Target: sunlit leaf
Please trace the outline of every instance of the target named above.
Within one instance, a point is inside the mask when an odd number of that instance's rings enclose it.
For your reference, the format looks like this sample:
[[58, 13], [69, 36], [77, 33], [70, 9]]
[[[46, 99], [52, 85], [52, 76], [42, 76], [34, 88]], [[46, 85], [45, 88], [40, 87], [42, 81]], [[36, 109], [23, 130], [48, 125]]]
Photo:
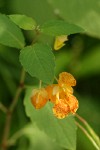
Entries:
[[84, 30], [80, 27], [74, 24], [71, 24], [67, 22], [60, 20], [55, 20], [46, 22], [39, 28], [42, 30], [40, 31], [46, 34], [55, 36], [64, 35], [75, 34], [73, 33], [83, 32]]
[[55, 14], [59, 16], [65, 20], [74, 24], [76, 24], [80, 26], [89, 34], [93, 36], [99, 37], [100, 39], [100, 18], [99, 20], [100, 16], [100, 1], [96, 0], [91, 0], [91, 3], [90, 0], [83, 0], [81, 1], [77, 0], [73, 0], [69, 2], [69, 0], [62, 0], [64, 1], [58, 0], [47, 0], [50, 2], [51, 6], [53, 6]]
[[[9, 144], [17, 142], [18, 137], [19, 138], [18, 143], [18, 149], [16, 150], [22, 150], [24, 147], [24, 150], [28, 150], [26, 149], [30, 150], [34, 149], [35, 150], [41, 150], [39, 149], [44, 150], [62, 150], [62, 148], [56, 144], [53, 140], [48, 137], [45, 132], [40, 130], [35, 124], [29, 124], [25, 126], [19, 133], [19, 137], [18, 136], [14, 136], [9, 140]], [[28, 144], [25, 142], [25, 137], [26, 139], [26, 141], [30, 144]], [[23, 138], [24, 136], [24, 140]]]
[[36, 77], [40, 80], [41, 80], [46, 83], [52, 83], [54, 78], [54, 74], [55, 66], [54, 56], [52, 52], [50, 47], [49, 46], [44, 44], [40, 44], [38, 43], [39, 44], [35, 44], [32, 46], [28, 46], [21, 50], [20, 57], [20, 61], [23, 66], [25, 69], [31, 76]]
[[0, 14], [0, 43], [4, 45], [13, 47], [17, 48], [21, 48], [20, 49], [24, 47], [25, 43], [24, 42], [24, 37], [20, 29], [9, 19], [6, 15]]
[[34, 19], [25, 15], [15, 14], [13, 15], [9, 15], [10, 19], [17, 25], [21, 28], [25, 30], [34, 30], [36, 26], [36, 22], [33, 20]]
[[40, 0], [32, 0], [28, 1], [24, 0], [11, 0], [11, 1], [8, 7], [10, 7], [11, 10], [16, 10], [17, 13], [25, 14], [34, 18], [39, 24], [43, 23], [48, 20], [55, 18], [57, 17], [55, 16], [52, 8], [48, 2], [47, 0], [42, 0], [41, 2], [41, 6], [40, 4]]

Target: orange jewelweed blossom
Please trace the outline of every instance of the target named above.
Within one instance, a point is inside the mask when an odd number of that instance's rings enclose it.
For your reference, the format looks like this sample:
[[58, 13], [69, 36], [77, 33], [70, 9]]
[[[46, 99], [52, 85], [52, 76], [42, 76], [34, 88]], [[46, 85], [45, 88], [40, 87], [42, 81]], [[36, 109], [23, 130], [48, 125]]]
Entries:
[[38, 109], [42, 108], [46, 103], [48, 100], [54, 104], [53, 111], [53, 113], [57, 118], [62, 119], [69, 115], [70, 114], [75, 114], [78, 108], [78, 101], [74, 95], [73, 94], [73, 90], [72, 86], [74, 86], [76, 85], [76, 81], [74, 77], [69, 73], [65, 72], [63, 72], [59, 74], [58, 84], [56, 84], [48, 85], [46, 88], [36, 89], [33, 90], [33, 94], [31, 98], [32, 103], [35, 108]]
[[63, 99], [59, 99], [58, 103], [57, 101], [53, 108], [53, 112], [56, 117], [60, 119], [62, 119], [66, 117], [70, 112], [70, 108], [68, 104], [64, 102], [64, 100]]
[[76, 81], [74, 77], [69, 73], [65, 72], [63, 72], [59, 74], [59, 77], [58, 84], [62, 87], [66, 85], [70, 87], [73, 86], [77, 85], [76, 84]]
[[39, 89], [34, 89], [32, 92], [31, 101], [33, 105], [36, 109], [40, 109], [41, 108], [45, 105], [48, 100], [48, 95], [47, 91], [43, 88]]
[[[73, 90], [72, 86], [75, 86], [76, 85], [76, 81], [74, 77], [69, 73], [65, 72], [63, 72], [59, 74], [59, 77], [58, 84], [60, 88], [59, 92], [59, 96], [57, 97], [58, 99], [58, 103], [56, 104], [55, 105], [53, 109], [54, 114], [56, 117], [62, 119], [60, 118], [64, 118], [71, 113], [74, 114], [75, 114], [76, 110], [77, 112], [78, 106], [78, 101], [74, 95], [73, 97]], [[59, 104], [61, 103], [62, 105]]]
[[53, 84], [51, 85], [50, 85], [45, 88], [48, 94], [49, 101], [51, 101], [53, 103], [57, 102], [56, 101], [56, 96], [59, 91], [59, 87], [58, 84]]
[[72, 114], [75, 114], [78, 108], [78, 101], [75, 96], [74, 96], [70, 94], [68, 94], [67, 104], [70, 106], [70, 110]]

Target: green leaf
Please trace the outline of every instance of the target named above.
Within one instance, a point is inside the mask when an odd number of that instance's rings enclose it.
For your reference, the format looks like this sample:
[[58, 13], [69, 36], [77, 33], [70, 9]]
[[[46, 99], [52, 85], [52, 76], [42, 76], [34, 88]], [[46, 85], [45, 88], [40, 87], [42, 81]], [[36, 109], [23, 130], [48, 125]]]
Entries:
[[64, 1], [58, 0], [49, 0], [54, 9], [55, 13], [59, 16], [65, 20], [74, 24], [76, 24], [80, 26], [89, 34], [93, 36], [99, 37], [100, 39], [100, 1], [96, 0], [91, 0], [91, 3], [90, 0], [83, 0], [81, 1], [77, 0], [73, 0], [69, 2], [69, 0], [62, 0]]
[[15, 14], [13, 15], [9, 15], [10, 19], [17, 25], [21, 28], [25, 30], [34, 30], [36, 26], [36, 22], [32, 19], [34, 18], [28, 17], [25, 15]]
[[[45, 132], [40, 130], [35, 124], [30, 123], [30, 124], [27, 125], [18, 132], [17, 133], [17, 137], [15, 133], [15, 136], [12, 136], [8, 143], [10, 144], [14, 144], [17, 143], [18, 145], [18, 149], [16, 150], [23, 150], [21, 149], [28, 150], [41, 150], [39, 149], [44, 150], [62, 150], [60, 146], [59, 146], [51, 139], [47, 136]], [[25, 143], [25, 138], [25, 136], [27, 140]], [[24, 139], [21, 138], [23, 138], [24, 136]], [[28, 141], [28, 145], [27, 143]]]
[[11, 0], [11, 4], [10, 2], [8, 6], [6, 7], [11, 9], [9, 10], [16, 10], [16, 13], [20, 13], [19, 12], [22, 14], [25, 14], [34, 18], [39, 24], [43, 23], [48, 20], [55, 19], [56, 17], [56, 15], [54, 15], [54, 12], [52, 8], [48, 2], [47, 0], [43, 0], [41, 1], [42, 5], [40, 4], [40, 0], [33, 0], [27, 1], [29, 0], [25, 1], [27, 0]]
[[25, 44], [24, 41], [24, 37], [20, 29], [5, 15], [4, 14], [0, 14], [0, 43], [7, 46], [18, 48], [23, 48]]
[[28, 88], [25, 96], [24, 103], [26, 111], [28, 117], [30, 117], [31, 121], [37, 125], [39, 129], [45, 131], [45, 132], [48, 136], [52, 138], [53, 142], [54, 141], [62, 147], [64, 147], [66, 149], [75, 150], [76, 148], [76, 127], [73, 116], [70, 116], [64, 119], [58, 119], [53, 115], [52, 111], [52, 107], [49, 101], [43, 108], [39, 110], [34, 109], [34, 108], [31, 103], [30, 96], [32, 92], [33, 88], [31, 87], [32, 88]]
[[80, 27], [74, 24], [71, 24], [67, 22], [60, 20], [52, 20], [54, 21], [49, 21], [44, 23], [41, 27], [41, 32], [45, 33], [46, 34], [55, 36], [62, 35], [67, 35], [76, 33], [85, 31]]
[[35, 45], [25, 47], [25, 48], [21, 50], [20, 57], [20, 61], [24, 68], [31, 76], [36, 77], [40, 80], [41, 80], [46, 83], [52, 83], [54, 78], [54, 74], [55, 66], [54, 56], [52, 52], [50, 47], [48, 45], [42, 44], [33, 44]]

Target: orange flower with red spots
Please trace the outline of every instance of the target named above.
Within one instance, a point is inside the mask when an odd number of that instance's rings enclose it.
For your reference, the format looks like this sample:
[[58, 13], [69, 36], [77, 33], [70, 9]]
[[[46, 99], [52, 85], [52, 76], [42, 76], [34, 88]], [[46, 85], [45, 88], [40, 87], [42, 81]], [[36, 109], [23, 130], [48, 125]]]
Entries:
[[74, 95], [73, 94], [73, 90], [72, 86], [75, 86], [76, 85], [76, 81], [74, 77], [69, 73], [65, 72], [63, 72], [59, 74], [58, 84], [54, 84], [50, 85], [45, 88], [37, 89], [33, 90], [33, 93], [31, 99], [33, 105], [36, 109], [40, 109], [41, 108], [45, 105], [48, 100], [52, 102], [54, 104], [53, 111], [54, 115], [58, 118], [60, 119], [64, 118], [70, 114], [75, 114], [78, 108], [78, 101]]

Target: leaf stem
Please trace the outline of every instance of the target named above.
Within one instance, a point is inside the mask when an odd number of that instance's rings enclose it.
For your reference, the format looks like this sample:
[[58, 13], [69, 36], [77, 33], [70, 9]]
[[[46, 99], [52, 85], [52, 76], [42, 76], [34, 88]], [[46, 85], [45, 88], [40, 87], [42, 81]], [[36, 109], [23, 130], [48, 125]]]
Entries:
[[35, 40], [34, 38], [31, 44], [32, 45], [36, 43], [40, 34], [41, 34], [40, 31], [40, 30], [38, 25], [35, 30]]
[[19, 96], [21, 92], [24, 87], [24, 85], [25, 73], [24, 68], [21, 73], [21, 76], [19, 86], [17, 90], [14, 98], [9, 108], [9, 109], [11, 113], [14, 109], [18, 100]]
[[56, 76], [54, 78], [58, 83], [58, 80]]
[[20, 79], [19, 85], [16, 91], [15, 96], [13, 99], [11, 104], [6, 113], [6, 118], [4, 130], [3, 135], [2, 141], [1, 150], [7, 150], [8, 144], [7, 146], [7, 142], [9, 135], [11, 125], [12, 115], [18, 101], [20, 95], [24, 87], [25, 73], [25, 72], [22, 68], [22, 71]]
[[42, 85], [42, 80], [40, 80], [39, 85], [39, 89], [41, 89]]
[[87, 122], [86, 120], [76, 113], [75, 115], [85, 126], [92, 137], [95, 141], [100, 148], [100, 140], [96, 133], [95, 132], [90, 126]]
[[13, 133], [15, 134], [11, 136], [13, 137], [10, 137], [10, 140], [9, 138], [7, 142], [8, 146], [11, 146], [15, 144], [18, 138], [19, 139], [23, 134], [24, 129], [21, 129], [15, 133]]
[[91, 142], [97, 150], [100, 150], [99, 146], [97, 144], [91, 136], [90, 134], [89, 136], [89, 134], [83, 126], [81, 125], [76, 121], [75, 121], [77, 126], [81, 129]]

